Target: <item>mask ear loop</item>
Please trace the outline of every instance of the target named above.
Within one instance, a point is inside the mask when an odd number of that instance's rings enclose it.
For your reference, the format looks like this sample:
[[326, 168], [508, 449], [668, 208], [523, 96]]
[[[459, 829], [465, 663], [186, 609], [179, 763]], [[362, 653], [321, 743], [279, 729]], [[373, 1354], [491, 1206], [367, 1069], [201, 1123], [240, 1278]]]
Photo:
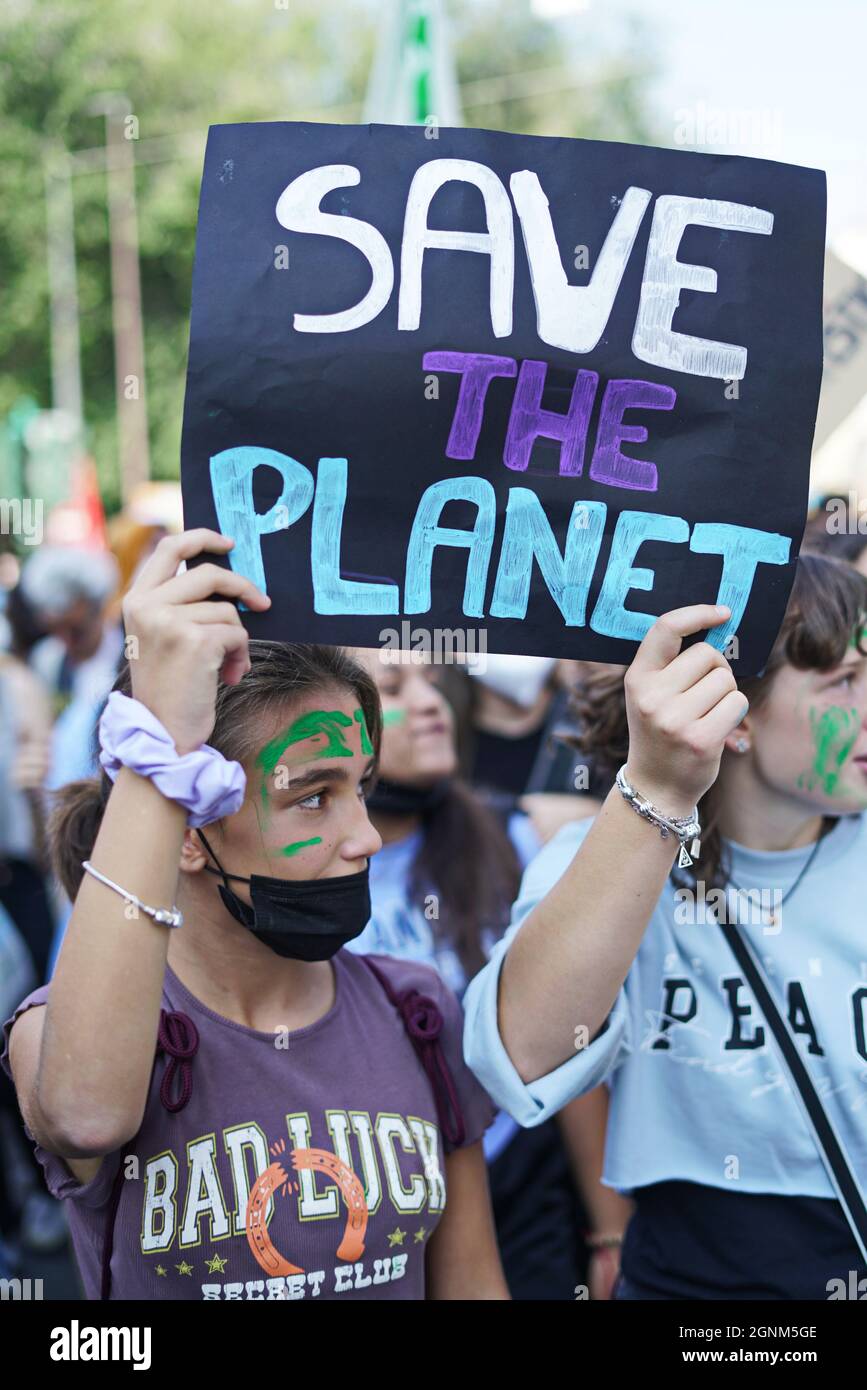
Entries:
[[246, 883], [250, 883], [251, 880], [242, 876], [227, 874], [205, 836], [202, 830], [197, 828], [196, 832], [204, 845], [208, 853], [213, 859], [217, 867], [216, 869], [209, 865], [204, 866], [205, 871], [217, 876], [221, 876], [227, 889], [229, 889], [229, 879]]

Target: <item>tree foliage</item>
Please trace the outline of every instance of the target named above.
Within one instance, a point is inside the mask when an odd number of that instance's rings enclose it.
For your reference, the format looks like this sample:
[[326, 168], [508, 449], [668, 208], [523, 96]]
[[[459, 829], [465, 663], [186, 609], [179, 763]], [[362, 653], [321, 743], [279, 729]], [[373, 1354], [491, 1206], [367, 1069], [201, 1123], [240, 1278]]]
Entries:
[[[73, 153], [101, 146], [105, 137], [104, 117], [96, 110], [100, 94], [122, 92], [138, 122], [136, 182], [145, 331], [146, 381], [152, 472], [155, 477], [177, 477], [198, 185], [207, 126], [222, 121], [281, 119], [359, 120], [376, 33], [377, 7], [362, 0], [184, 0], [7, 0], [0, 23], [0, 420], [23, 396], [51, 405], [49, 284], [43, 168], [44, 153], [58, 142]], [[524, 0], [465, 0], [450, 7], [467, 124], [518, 131], [639, 140], [651, 137], [644, 113], [645, 76], [636, 55], [582, 62], [565, 52], [560, 31], [534, 17]], [[108, 506], [119, 501], [105, 172], [98, 170], [73, 177], [83, 382], [88, 439]], [[169, 136], [162, 150], [152, 142]]]

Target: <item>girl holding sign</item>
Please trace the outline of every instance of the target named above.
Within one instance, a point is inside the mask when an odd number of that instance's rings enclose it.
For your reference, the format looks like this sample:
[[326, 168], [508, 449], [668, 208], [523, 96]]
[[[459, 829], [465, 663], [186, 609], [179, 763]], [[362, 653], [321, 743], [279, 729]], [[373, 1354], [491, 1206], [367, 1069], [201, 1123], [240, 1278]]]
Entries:
[[466, 995], [466, 1057], [495, 1099], [527, 1127], [542, 1123], [575, 1096], [605, 1081], [612, 1095], [604, 1180], [637, 1202], [623, 1248], [620, 1298], [855, 1298], [866, 1270], [862, 1189], [867, 1168], [867, 949], [863, 929], [867, 884], [867, 580], [834, 559], [802, 556], [786, 617], [764, 673], [738, 686], [723, 656], [704, 641], [682, 649], [684, 639], [726, 620], [727, 609], [698, 605], [667, 613], [652, 626], [624, 678], [604, 668], [589, 684], [582, 701], [586, 746], [621, 772], [597, 819], [564, 827], [526, 872], [512, 926]]
[[207, 1299], [335, 1299], [506, 1298], [492, 1227], [481, 1138], [493, 1108], [461, 1059], [461, 1008], [434, 971], [420, 964], [353, 955], [339, 948], [362, 932], [369, 918], [368, 859], [381, 846], [363, 801], [376, 765], [382, 722], [375, 685], [342, 650], [249, 641], [232, 599], [260, 612], [270, 602], [249, 580], [210, 563], [177, 574], [178, 565], [208, 550], [225, 554], [233, 542], [204, 529], [161, 541], [124, 602], [130, 677], [111, 696], [100, 724], [102, 784], [75, 784], [62, 798], [56, 826], [60, 873], [75, 903], [52, 983], [26, 999], [6, 1026], [10, 1052], [3, 1057], [53, 1195], [69, 1199], [71, 1232], [88, 1297]]

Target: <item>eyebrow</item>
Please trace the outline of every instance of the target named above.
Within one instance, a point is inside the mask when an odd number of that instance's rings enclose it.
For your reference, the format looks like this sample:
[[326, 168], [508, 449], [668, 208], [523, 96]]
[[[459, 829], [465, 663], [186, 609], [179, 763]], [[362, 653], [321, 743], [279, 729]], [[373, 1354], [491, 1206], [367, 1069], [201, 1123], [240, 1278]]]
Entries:
[[857, 651], [853, 653], [847, 652], [841, 661], [830, 667], [826, 668], [822, 675], [827, 676], [838, 675], [857, 668], [867, 659], [864, 655]]
[[[312, 786], [325, 784], [344, 783], [350, 780], [349, 772], [342, 766], [332, 768], [312, 768], [308, 771], [290, 779], [286, 784], [278, 789], [277, 794], [284, 792], [296, 792]], [[362, 774], [362, 780], [371, 774], [374, 768], [374, 758], [369, 758]]]

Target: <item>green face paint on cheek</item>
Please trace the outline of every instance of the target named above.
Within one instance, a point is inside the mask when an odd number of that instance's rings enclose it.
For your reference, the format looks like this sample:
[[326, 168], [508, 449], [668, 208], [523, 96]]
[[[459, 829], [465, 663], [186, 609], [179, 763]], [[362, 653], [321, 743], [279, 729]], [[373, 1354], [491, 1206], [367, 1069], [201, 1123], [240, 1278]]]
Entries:
[[281, 853], [283, 856], [292, 857], [301, 850], [307, 847], [322, 843], [322, 838], [317, 836], [305, 841], [294, 842], [282, 848]]
[[405, 711], [400, 709], [393, 709], [383, 712], [383, 726], [386, 727], [402, 723], [406, 717]]
[[[838, 788], [841, 771], [858, 736], [861, 725], [856, 709], [847, 710], [839, 706], [832, 706], [820, 713], [814, 708], [810, 709], [811, 732], [815, 749], [815, 757], [806, 782], [807, 789], [812, 790], [818, 785], [826, 795], [834, 795]], [[803, 776], [799, 781], [799, 785], [804, 785]]]

